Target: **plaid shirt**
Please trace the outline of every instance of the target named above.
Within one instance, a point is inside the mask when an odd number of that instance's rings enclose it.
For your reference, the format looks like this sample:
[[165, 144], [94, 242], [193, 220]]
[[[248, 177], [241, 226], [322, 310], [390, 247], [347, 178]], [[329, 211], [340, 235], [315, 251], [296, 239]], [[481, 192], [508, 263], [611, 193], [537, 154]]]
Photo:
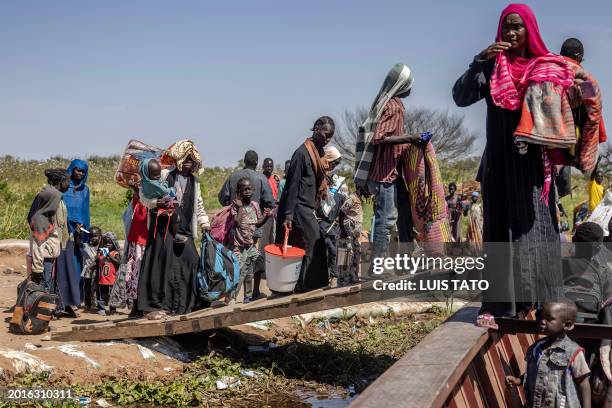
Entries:
[[377, 126], [372, 142], [375, 147], [372, 167], [370, 168], [369, 179], [378, 182], [392, 183], [400, 174], [398, 169], [400, 164], [401, 158], [406, 149], [407, 144], [380, 144], [384, 139], [390, 136], [400, 136], [404, 134], [404, 106], [400, 98], [394, 97], [386, 104]]

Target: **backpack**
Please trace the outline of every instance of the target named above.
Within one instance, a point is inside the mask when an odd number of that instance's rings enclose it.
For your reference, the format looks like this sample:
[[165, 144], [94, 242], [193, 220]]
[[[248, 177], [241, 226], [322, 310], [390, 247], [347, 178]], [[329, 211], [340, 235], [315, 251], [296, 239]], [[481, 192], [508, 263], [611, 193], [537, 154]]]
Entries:
[[232, 214], [232, 204], [224, 207], [217, 213], [215, 215], [212, 220], [210, 234], [213, 239], [221, 243], [226, 243], [228, 239], [230, 232], [236, 223]]
[[202, 301], [209, 302], [217, 300], [223, 295], [231, 293], [237, 289], [240, 278], [240, 271], [238, 258], [235, 253], [213, 239], [208, 233], [202, 238], [200, 259], [198, 270], [196, 277], [197, 289], [197, 294]]
[[596, 320], [599, 312], [602, 299], [601, 277], [599, 275], [596, 265], [592, 262], [588, 260], [577, 258], [567, 258], [562, 261], [563, 269], [565, 297], [576, 304], [578, 311], [577, 322], [584, 322], [585, 320]]
[[12, 319], [10, 320], [9, 331], [15, 334], [40, 334], [48, 331], [49, 324], [57, 305], [57, 296], [49, 294], [41, 285], [27, 279], [18, 285], [18, 295], [16, 304], [14, 308]]

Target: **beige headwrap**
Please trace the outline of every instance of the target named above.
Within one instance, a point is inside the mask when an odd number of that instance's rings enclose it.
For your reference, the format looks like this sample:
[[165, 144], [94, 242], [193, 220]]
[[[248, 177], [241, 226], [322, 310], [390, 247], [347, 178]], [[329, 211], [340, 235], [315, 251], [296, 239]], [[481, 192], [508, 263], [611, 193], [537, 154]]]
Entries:
[[199, 173], [199, 172], [202, 167], [202, 162], [201, 157], [194, 143], [190, 140], [182, 140], [175, 143], [168, 148], [167, 152], [168, 156], [174, 160], [179, 171], [182, 171], [182, 166], [183, 162], [187, 159], [190, 155], [194, 161], [194, 166], [193, 173], [195, 174]]
[[341, 154], [338, 149], [334, 146], [327, 146], [323, 149], [325, 153], [323, 158], [329, 163], [341, 158]]

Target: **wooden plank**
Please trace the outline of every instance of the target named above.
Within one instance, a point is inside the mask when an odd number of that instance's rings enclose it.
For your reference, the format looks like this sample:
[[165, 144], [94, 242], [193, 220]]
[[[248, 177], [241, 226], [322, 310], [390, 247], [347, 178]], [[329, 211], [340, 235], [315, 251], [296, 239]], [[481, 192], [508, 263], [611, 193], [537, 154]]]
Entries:
[[254, 306], [248, 305], [243, 307], [229, 306], [213, 309], [208, 309], [199, 313], [175, 317], [162, 321], [139, 320], [106, 326], [102, 329], [95, 327], [85, 330], [79, 328], [75, 331], [53, 333], [51, 339], [65, 341], [82, 341], [105, 340], [128, 338], [138, 338], [182, 334], [193, 332], [195, 326], [199, 331], [242, 324], [254, 321], [278, 318], [367, 302], [367, 296], [363, 296], [361, 284], [357, 286], [316, 291], [273, 299]]
[[491, 335], [491, 344], [485, 353], [485, 361], [487, 366], [487, 370], [489, 374], [489, 381], [491, 381], [497, 401], [497, 406], [504, 407], [506, 406], [505, 384], [502, 381], [500, 374], [500, 369], [502, 372], [501, 376], [503, 376], [503, 370], [500, 366], [500, 361], [494, 357], [497, 355], [495, 340]]
[[[612, 338], [612, 325], [589, 324], [583, 323], [576, 323], [573, 330], [568, 333], [570, 337], [582, 339], [607, 339]], [[526, 320], [506, 318], [496, 318], [496, 322], [499, 324], [500, 332], [509, 334], [526, 333], [537, 335], [541, 334], [538, 322], [534, 320]]]
[[474, 360], [474, 366], [478, 376], [478, 382], [485, 390], [485, 398], [488, 406], [493, 407], [500, 407], [504, 406], [503, 394], [498, 383], [488, 350], [493, 346], [493, 342], [490, 338], [486, 348], [482, 348]]
[[366, 408], [380, 407], [381, 401], [384, 401], [386, 406], [406, 406], [406, 402], [410, 400], [410, 406], [421, 407], [440, 407], [451, 403], [450, 398], [470, 362], [488, 339], [486, 330], [473, 325], [478, 309], [470, 306], [459, 311], [429, 335], [384, 373], [352, 402], [351, 407]]
[[512, 375], [518, 376], [518, 372], [520, 375], [520, 369], [512, 343], [509, 335], [501, 336], [501, 341], [504, 352], [505, 357], [507, 362], [509, 366], [509, 370]]
[[503, 352], [503, 345], [498, 333], [494, 333], [492, 336], [495, 340], [495, 344], [489, 350], [489, 351], [496, 374], [496, 378], [502, 393], [506, 406], [512, 407], [519, 406], [520, 400], [515, 388], [506, 387], [505, 379], [507, 375], [512, 375], [507, 358]]
[[468, 376], [474, 395], [476, 402], [475, 406], [479, 408], [483, 408], [486, 406], [484, 401], [483, 394], [483, 390], [480, 386], [475, 368], [473, 363], [468, 368]]
[[456, 397], [459, 392], [459, 390], [457, 390], [451, 397], [449, 402], [447, 405], [448, 408], [458, 408], [458, 405], [456, 401]]
[[469, 372], [470, 371], [466, 370], [466, 374], [464, 375], [464, 379], [461, 385], [462, 392], [464, 396], [466, 403], [468, 407], [473, 408], [480, 406], [476, 398], [476, 392], [474, 388], [470, 378]]

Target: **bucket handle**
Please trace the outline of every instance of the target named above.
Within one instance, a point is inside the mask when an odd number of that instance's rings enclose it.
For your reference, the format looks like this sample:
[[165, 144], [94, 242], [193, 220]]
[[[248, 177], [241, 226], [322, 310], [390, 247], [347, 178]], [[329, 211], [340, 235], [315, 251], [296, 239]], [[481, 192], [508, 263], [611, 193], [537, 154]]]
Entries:
[[287, 249], [288, 245], [288, 241], [290, 230], [287, 228], [285, 228], [285, 233], [283, 246], [282, 251], [282, 255], [285, 256]]

